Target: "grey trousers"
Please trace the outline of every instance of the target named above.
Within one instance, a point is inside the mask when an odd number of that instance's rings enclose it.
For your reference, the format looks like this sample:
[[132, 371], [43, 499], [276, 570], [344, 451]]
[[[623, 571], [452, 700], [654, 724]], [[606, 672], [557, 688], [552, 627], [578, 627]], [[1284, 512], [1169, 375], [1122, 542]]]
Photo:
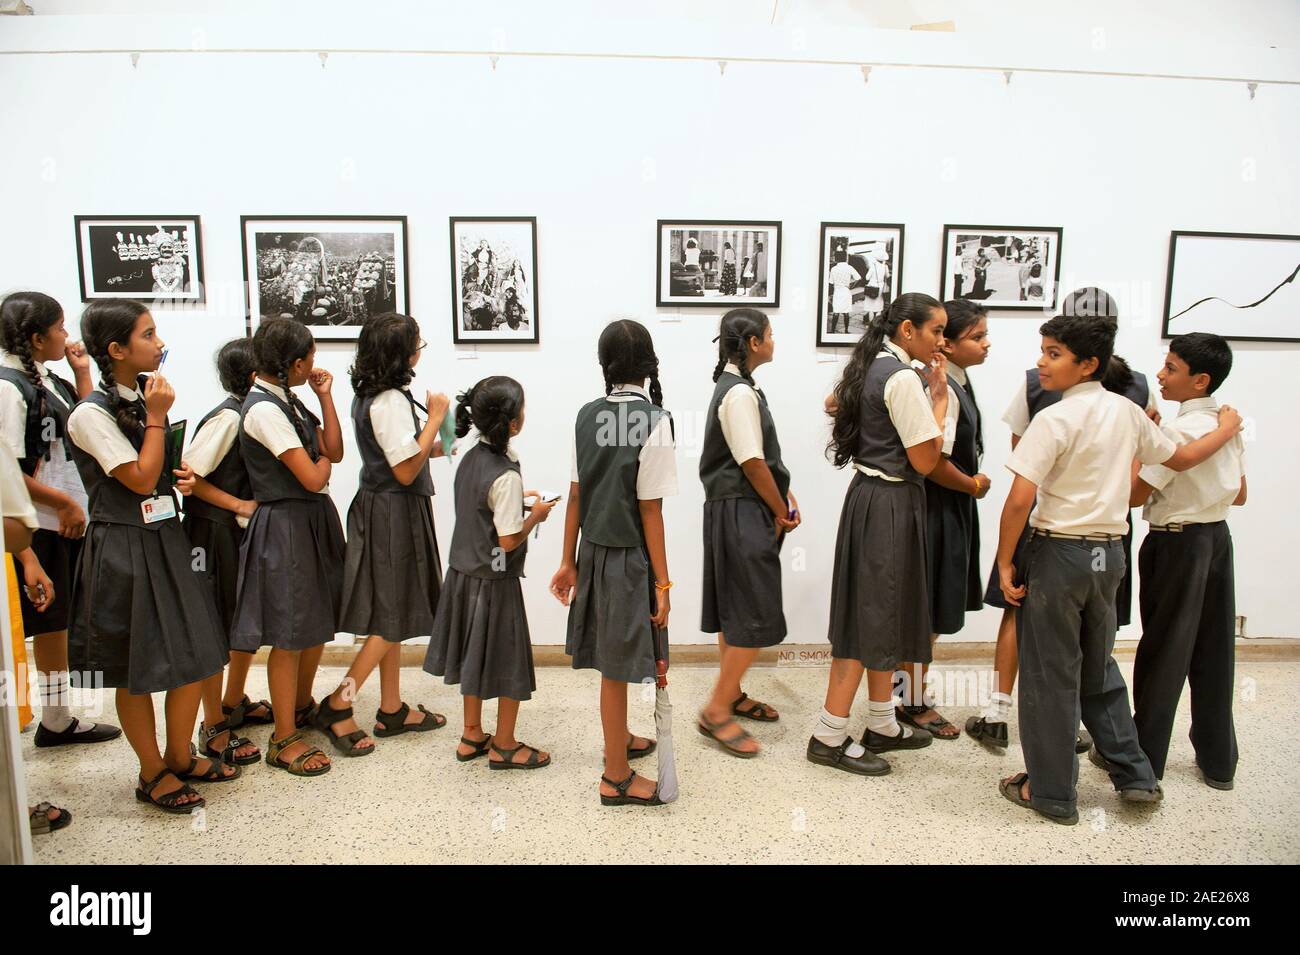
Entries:
[[1116, 789], [1154, 789], [1157, 783], [1149, 761], [1140, 745], [1124, 680], [1112, 656], [1116, 630], [1115, 594], [1126, 567], [1122, 542], [1080, 541], [1034, 536], [1025, 548], [1023, 573], [1027, 591], [1017, 615], [1019, 674], [1020, 732], [1033, 807], [1051, 815], [1067, 816], [1076, 811], [1078, 764], [1074, 746], [1081, 717], [1101, 755], [1113, 765], [1112, 781]]

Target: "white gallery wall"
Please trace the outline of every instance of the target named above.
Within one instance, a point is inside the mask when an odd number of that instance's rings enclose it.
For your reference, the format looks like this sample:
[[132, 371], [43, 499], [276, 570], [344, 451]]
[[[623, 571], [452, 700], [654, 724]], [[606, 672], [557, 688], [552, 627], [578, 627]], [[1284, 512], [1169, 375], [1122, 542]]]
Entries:
[[[201, 310], [154, 312], [171, 352], [165, 371], [179, 390], [173, 417], [195, 420], [222, 397], [210, 361], [221, 343], [245, 332], [239, 215], [407, 215], [411, 308], [429, 342], [413, 388], [455, 392], [492, 373], [516, 376], [527, 390], [527, 427], [516, 442], [527, 486], [567, 491], [570, 429], [577, 407], [604, 391], [594, 343], [611, 318], [633, 316], [650, 327], [660, 356], [665, 403], [677, 421], [681, 494], [665, 504], [675, 643], [711, 642], [698, 631], [702, 491], [696, 474], [720, 310], [654, 308], [656, 218], [782, 220], [781, 307], [772, 310], [777, 360], [758, 375], [772, 407], [805, 522], [786, 544], [785, 607], [792, 643], [824, 642], [834, 534], [847, 475], [826, 463], [823, 400], [848, 352], [814, 347], [819, 221], [905, 222], [904, 291], [938, 292], [943, 223], [1063, 227], [1061, 286], [1102, 285], [1124, 306], [1118, 351], [1153, 379], [1165, 350], [1159, 332], [1170, 229], [1300, 234], [1300, 98], [1296, 19], [1282, 3], [1238, 4], [1225, 34], [1203, 4], [1189, 7], [1195, 28], [1162, 39], [1159, 18], [1100, 3], [1101, 38], [1075, 15], [1059, 37], [1041, 19], [1007, 22], [977, 37], [869, 29], [825, 15], [768, 25], [768, 6], [737, 28], [699, 17], [636, 22], [599, 19], [593, 7], [545, 20], [516, 6], [401, 5], [396, 20], [337, 3], [254, 18], [222, 11], [189, 17], [61, 15], [0, 20], [0, 291], [36, 287], [61, 300], [74, 327], [80, 310], [73, 215], [199, 214], [209, 301]], [[1221, 397], [1248, 415], [1250, 503], [1233, 514], [1239, 608], [1251, 636], [1300, 635], [1292, 544], [1300, 538], [1295, 413], [1300, 344], [1241, 343]], [[540, 346], [452, 346], [448, 216], [536, 215], [539, 239]], [[990, 362], [972, 373], [984, 414], [991, 493], [981, 505], [984, 569], [991, 563], [1008, 475], [1002, 410], [1037, 354], [1039, 315], [994, 316]], [[561, 553], [561, 511], [530, 545], [524, 589], [535, 643], [563, 643], [565, 612], [546, 592]], [[333, 499], [345, 517], [358, 466], [348, 418], [350, 345], [322, 343], [316, 360], [334, 373], [349, 455], [332, 480]], [[1088, 69], [1289, 79], [1260, 87], [1252, 101], [1243, 82], [1030, 73], [1030, 66]], [[988, 71], [876, 66], [866, 83], [858, 66], [745, 62], [743, 56], [840, 59], [858, 48], [864, 62], [978, 63]], [[452, 527], [452, 465], [435, 460], [436, 518], [445, 556]], [[335, 52], [323, 66], [315, 49], [378, 46], [476, 51], [459, 57]], [[511, 55], [512, 51], [558, 51], [703, 55], [703, 60]], [[961, 639], [993, 639], [996, 610], [971, 615]], [[249, 46], [298, 52], [213, 52]], [[1005, 83], [1000, 65], [1023, 67]], [[733, 58], [722, 73], [711, 54]]]

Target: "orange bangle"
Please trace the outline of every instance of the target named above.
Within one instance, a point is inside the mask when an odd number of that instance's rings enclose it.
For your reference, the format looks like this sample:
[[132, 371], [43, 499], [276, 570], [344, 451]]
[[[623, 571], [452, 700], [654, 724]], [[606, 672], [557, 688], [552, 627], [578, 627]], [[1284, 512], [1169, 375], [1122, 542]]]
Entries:
[[673, 586], [673, 582], [669, 581], [668, 583], [660, 585], [657, 581], [655, 584], [656, 589], [660, 591], [667, 591]]

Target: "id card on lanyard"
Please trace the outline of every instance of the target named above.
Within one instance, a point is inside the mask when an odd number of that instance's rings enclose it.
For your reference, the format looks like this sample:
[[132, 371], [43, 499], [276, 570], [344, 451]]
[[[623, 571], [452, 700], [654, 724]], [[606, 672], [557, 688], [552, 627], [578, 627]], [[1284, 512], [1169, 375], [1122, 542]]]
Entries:
[[175, 500], [170, 494], [164, 497], [156, 494], [140, 503], [143, 521], [147, 525], [175, 518], [177, 514]]

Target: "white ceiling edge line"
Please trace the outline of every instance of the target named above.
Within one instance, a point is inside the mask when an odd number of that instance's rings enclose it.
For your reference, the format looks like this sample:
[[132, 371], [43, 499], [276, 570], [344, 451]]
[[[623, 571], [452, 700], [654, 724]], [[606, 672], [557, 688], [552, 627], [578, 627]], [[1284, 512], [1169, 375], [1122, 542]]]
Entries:
[[320, 57], [338, 54], [368, 56], [486, 57], [495, 61], [511, 58], [530, 59], [556, 59], [773, 64], [795, 66], [829, 66], [941, 70], [1095, 77], [1133, 78], [1238, 83], [1279, 86], [1300, 86], [1300, 80], [1280, 79], [1243, 75], [1239, 76], [1094, 69], [913, 62], [851, 59], [752, 57], [732, 55], [678, 55], [645, 53], [415, 49], [343, 47], [249, 47], [159, 48], [125, 47], [27, 50], [0, 50], [0, 56], [130, 55], [138, 57], [144, 53], [162, 55], [225, 55], [236, 54], [289, 55], [308, 54]]

